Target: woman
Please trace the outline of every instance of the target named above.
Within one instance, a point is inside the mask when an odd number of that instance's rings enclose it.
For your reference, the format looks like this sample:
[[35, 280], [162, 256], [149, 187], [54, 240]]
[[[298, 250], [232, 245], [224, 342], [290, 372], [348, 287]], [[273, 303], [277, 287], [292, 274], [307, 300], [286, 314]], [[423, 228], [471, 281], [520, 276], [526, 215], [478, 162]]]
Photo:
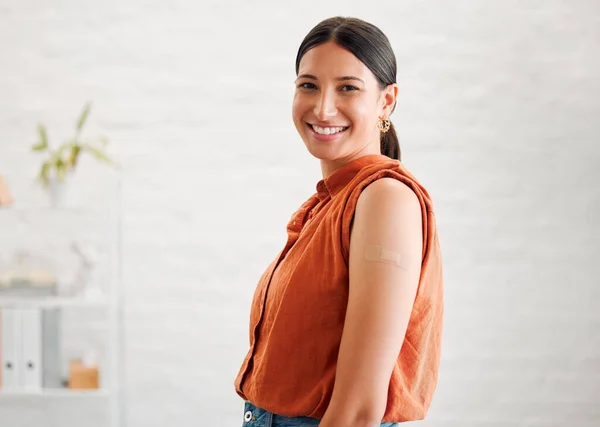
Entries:
[[295, 212], [287, 226], [288, 242], [262, 276], [255, 291], [250, 316], [250, 348], [235, 381], [236, 392], [245, 400], [244, 426], [268, 426], [371, 427], [424, 418], [434, 395], [439, 365], [443, 309], [441, 257], [430, 196], [400, 162], [400, 152], [396, 134], [388, 118], [394, 108], [398, 92], [395, 58], [387, 37], [376, 27], [359, 19], [336, 17], [323, 21], [311, 30], [300, 46], [296, 61], [296, 87], [292, 112], [294, 123], [309, 152], [320, 161], [323, 177], [316, 185], [317, 192]]

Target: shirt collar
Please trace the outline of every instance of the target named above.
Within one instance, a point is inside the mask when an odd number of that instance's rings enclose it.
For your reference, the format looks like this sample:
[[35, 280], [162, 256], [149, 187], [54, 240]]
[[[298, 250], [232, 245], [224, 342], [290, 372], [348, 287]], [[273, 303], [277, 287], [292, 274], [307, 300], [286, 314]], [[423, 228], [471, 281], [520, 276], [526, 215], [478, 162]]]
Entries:
[[392, 161], [394, 160], [382, 154], [374, 154], [372, 155], [367, 155], [353, 160], [347, 163], [335, 171], [328, 177], [319, 181], [316, 186], [318, 200], [323, 200], [329, 196], [332, 198], [352, 180], [363, 167], [379, 162]]

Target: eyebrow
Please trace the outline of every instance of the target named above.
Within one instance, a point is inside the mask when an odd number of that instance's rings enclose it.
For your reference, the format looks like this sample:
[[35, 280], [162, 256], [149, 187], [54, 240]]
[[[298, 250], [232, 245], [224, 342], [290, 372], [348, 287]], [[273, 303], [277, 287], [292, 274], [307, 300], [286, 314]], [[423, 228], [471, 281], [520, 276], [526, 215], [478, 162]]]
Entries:
[[[342, 77], [338, 77], [335, 79], [339, 81], [350, 80], [354, 80], [362, 82], [364, 85], [364, 80], [354, 76], [340, 76]], [[306, 78], [314, 80], [318, 80], [316, 76], [309, 74], [302, 74], [297, 77], [297, 79], [304, 78]]]

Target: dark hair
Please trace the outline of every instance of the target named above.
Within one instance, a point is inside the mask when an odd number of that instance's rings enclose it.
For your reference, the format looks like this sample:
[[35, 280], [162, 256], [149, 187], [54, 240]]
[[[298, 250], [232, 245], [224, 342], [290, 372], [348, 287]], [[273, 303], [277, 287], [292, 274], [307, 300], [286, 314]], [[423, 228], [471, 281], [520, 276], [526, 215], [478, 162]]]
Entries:
[[[321, 44], [332, 41], [353, 54], [373, 73], [382, 89], [396, 82], [396, 74], [397, 68], [395, 56], [388, 39], [378, 27], [357, 18], [345, 17], [333, 17], [322, 21], [313, 28], [306, 36], [302, 42], [297, 53], [295, 69], [298, 76], [300, 60], [307, 51]], [[380, 146], [382, 154], [394, 159], [400, 160], [401, 154], [398, 140], [393, 124], [387, 132], [381, 134]]]

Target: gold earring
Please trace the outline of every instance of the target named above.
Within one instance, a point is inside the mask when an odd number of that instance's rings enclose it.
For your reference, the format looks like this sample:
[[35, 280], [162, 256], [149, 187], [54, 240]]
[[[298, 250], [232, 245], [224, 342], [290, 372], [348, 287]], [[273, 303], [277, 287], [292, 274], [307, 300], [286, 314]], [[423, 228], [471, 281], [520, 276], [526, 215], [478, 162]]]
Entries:
[[391, 123], [387, 118], [379, 118], [378, 122], [377, 123], [379, 130], [383, 133], [385, 133], [390, 129]]

